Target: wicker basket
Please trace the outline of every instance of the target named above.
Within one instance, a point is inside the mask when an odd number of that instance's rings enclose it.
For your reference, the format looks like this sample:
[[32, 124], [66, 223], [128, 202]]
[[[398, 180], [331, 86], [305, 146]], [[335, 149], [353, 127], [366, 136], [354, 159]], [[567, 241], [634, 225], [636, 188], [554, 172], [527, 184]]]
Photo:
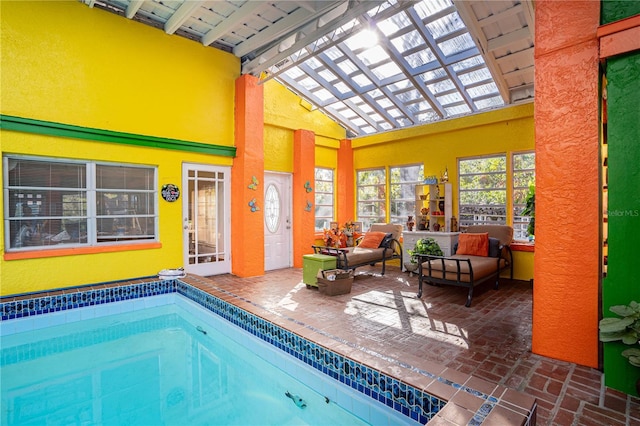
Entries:
[[331, 296], [351, 293], [352, 284], [354, 279], [353, 276], [353, 271], [336, 270], [331, 270], [319, 271], [317, 277], [317, 282], [320, 293]]

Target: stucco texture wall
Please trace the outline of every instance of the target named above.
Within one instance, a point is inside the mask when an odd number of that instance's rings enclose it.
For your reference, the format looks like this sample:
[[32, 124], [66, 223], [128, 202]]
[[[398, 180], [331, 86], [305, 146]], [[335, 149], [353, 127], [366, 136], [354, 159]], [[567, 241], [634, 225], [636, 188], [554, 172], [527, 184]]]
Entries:
[[[1, 114], [109, 130], [220, 145], [233, 146], [234, 82], [239, 75], [239, 61], [231, 55], [155, 29], [76, 2], [1, 2]], [[182, 222], [181, 203], [169, 203], [159, 200], [160, 248], [84, 254], [80, 248], [77, 255], [17, 260], [0, 260], [0, 291], [3, 295], [153, 275], [162, 268], [182, 266]], [[158, 166], [158, 184], [181, 183], [181, 161], [231, 166], [232, 158], [7, 131], [0, 135], [2, 154], [6, 153], [141, 164]]]

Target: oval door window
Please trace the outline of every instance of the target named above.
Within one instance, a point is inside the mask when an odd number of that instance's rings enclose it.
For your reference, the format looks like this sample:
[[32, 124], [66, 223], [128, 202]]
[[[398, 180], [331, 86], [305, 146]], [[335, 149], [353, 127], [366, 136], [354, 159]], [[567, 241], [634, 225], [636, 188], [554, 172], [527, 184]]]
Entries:
[[266, 188], [265, 199], [265, 219], [267, 228], [271, 233], [275, 233], [278, 229], [279, 224], [280, 220], [280, 197], [277, 189], [275, 185], [271, 184]]

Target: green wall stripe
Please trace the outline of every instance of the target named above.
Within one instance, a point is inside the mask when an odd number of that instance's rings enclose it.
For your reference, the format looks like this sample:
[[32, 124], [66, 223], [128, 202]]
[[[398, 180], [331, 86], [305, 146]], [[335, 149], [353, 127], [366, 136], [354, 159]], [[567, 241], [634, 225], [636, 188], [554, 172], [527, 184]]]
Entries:
[[214, 145], [196, 142], [119, 132], [58, 123], [40, 120], [4, 115], [0, 115], [0, 128], [6, 130], [86, 140], [90, 140], [123, 144], [199, 153], [229, 157], [235, 157], [237, 148], [229, 146]]

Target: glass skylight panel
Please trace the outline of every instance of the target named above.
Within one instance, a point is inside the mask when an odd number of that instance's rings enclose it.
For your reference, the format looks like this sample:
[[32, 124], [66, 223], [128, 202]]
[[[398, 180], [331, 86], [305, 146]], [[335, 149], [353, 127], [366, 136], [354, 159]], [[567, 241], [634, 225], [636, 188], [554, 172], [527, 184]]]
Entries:
[[430, 49], [427, 48], [425, 49], [410, 55], [405, 56], [405, 59], [412, 68], [416, 68], [437, 59]]
[[313, 93], [318, 99], [324, 103], [332, 99], [332, 98], [335, 99], [330, 91], [324, 88], [318, 90]]
[[490, 94], [498, 93], [498, 89], [494, 82], [490, 83], [473, 87], [466, 89], [467, 93], [473, 98], [476, 98]]
[[390, 115], [394, 118], [398, 118], [404, 115], [403, 114], [398, 108], [394, 108], [387, 111], [389, 115]]
[[336, 83], [335, 82], [334, 86], [340, 93], [345, 94], [350, 92], [351, 90], [344, 82], [340, 81]]
[[326, 69], [319, 71], [318, 73], [322, 78], [328, 82], [333, 82], [339, 78], [332, 72]]
[[440, 119], [439, 115], [432, 110], [428, 111], [419, 114], [415, 117], [421, 122], [430, 122], [435, 121]]
[[455, 86], [451, 80], [447, 78], [447, 80], [440, 81], [427, 85], [427, 87], [429, 91], [435, 94], [441, 93], [447, 91], [456, 89], [457, 90]]
[[371, 134], [375, 132], [377, 130], [373, 127], [368, 125], [369, 126], [362, 127], [361, 130], [366, 134]]
[[403, 73], [401, 69], [397, 66], [395, 62], [389, 62], [383, 65], [372, 69], [372, 71], [379, 80], [383, 80], [390, 77]]
[[423, 1], [415, 5], [414, 8], [422, 20], [440, 11], [452, 6], [452, 3], [448, 0], [423, 0]]
[[473, 40], [469, 34], [470, 33], [465, 33], [456, 37], [446, 40], [438, 44], [444, 55], [449, 56], [475, 47]]
[[438, 96], [436, 99], [444, 106], [455, 103], [456, 102], [462, 101], [463, 99], [460, 93], [456, 91], [456, 93], [449, 94], [441, 96]]
[[409, 88], [414, 87], [408, 79], [405, 79], [400, 81], [392, 83], [387, 86], [392, 92], [400, 91]]
[[359, 74], [352, 77], [352, 78], [355, 83], [362, 88], [372, 85], [372, 82], [362, 73]]
[[359, 70], [351, 60], [347, 59], [336, 63], [338, 66], [346, 75], [349, 75]]
[[298, 82], [298, 84], [304, 88], [310, 91], [320, 86], [318, 82], [315, 80], [309, 77], [307, 77]]
[[412, 49], [417, 46], [425, 45], [425, 48], [427, 48], [425, 41], [421, 34], [417, 30], [413, 30], [396, 38], [391, 39], [391, 42], [398, 52], [402, 53], [408, 50]]
[[437, 68], [439, 69], [432, 70], [421, 74], [420, 77], [425, 83], [428, 83], [435, 80], [439, 80], [444, 78], [448, 78], [448, 76], [445, 70], [441, 68]]
[[304, 63], [310, 67], [315, 70], [316, 69], [323, 66], [323, 65], [319, 60], [312, 56], [313, 57], [308, 58]]
[[353, 124], [359, 127], [361, 127], [369, 124], [361, 117], [359, 116], [352, 120]]
[[375, 113], [373, 108], [367, 103], [364, 103], [359, 105], [360, 109], [364, 112], [368, 114], [373, 114]]
[[434, 21], [426, 22], [425, 25], [428, 29], [432, 36], [437, 39], [457, 30], [466, 28], [464, 24], [460, 18], [457, 12], [448, 15]]
[[487, 108], [503, 106], [504, 102], [501, 96], [495, 96], [497, 97], [493, 97], [476, 101], [474, 103], [477, 109], [485, 109]]
[[294, 80], [295, 80], [300, 77], [305, 75], [305, 74], [300, 68], [296, 66], [291, 66], [288, 70], [284, 72], [284, 74]]
[[420, 96], [420, 94], [416, 89], [401, 93], [397, 93], [396, 96], [399, 99], [404, 103], [406, 103], [412, 100], [418, 99]]
[[393, 128], [391, 124], [385, 121], [380, 123], [379, 122], [380, 127], [384, 130], [391, 130]]
[[378, 113], [374, 113], [370, 115], [370, 118], [374, 120], [376, 123], [380, 123], [384, 121], [384, 120]]
[[483, 81], [493, 81], [491, 74], [487, 68], [481, 68], [483, 69], [473, 71], [468, 73], [463, 73], [459, 75], [460, 81], [466, 86]]
[[484, 65], [485, 62], [481, 55], [478, 55], [452, 64], [452, 69], [457, 72], [459, 72], [465, 69], [472, 68], [480, 65]]
[[389, 56], [381, 46], [377, 45], [372, 48], [366, 50], [358, 54], [357, 57], [366, 65], [374, 65], [386, 60], [390, 60]]
[[388, 98], [384, 97], [376, 100], [377, 104], [383, 109], [387, 109], [393, 106], [394, 104]]
[[377, 28], [381, 31], [388, 37], [411, 24], [411, 22], [403, 11], [399, 13], [379, 22], [376, 24]]
[[457, 115], [468, 113], [471, 111], [468, 105], [464, 104], [462, 105], [450, 107], [445, 108], [445, 112], [446, 112], [448, 116], [452, 116]]
[[324, 52], [331, 60], [335, 61], [340, 58], [344, 56], [344, 54], [337, 47], [333, 46], [332, 47], [328, 49]]

